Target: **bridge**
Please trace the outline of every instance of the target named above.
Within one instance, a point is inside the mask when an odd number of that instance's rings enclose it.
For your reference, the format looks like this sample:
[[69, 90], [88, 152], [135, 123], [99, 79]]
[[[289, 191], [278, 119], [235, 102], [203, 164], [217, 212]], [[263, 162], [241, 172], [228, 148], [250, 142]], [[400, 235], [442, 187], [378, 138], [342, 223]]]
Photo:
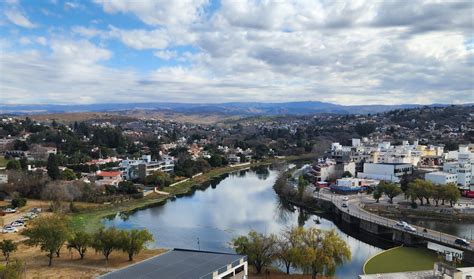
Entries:
[[[392, 219], [383, 217], [369, 212], [365, 210], [361, 207], [362, 203], [362, 196], [358, 195], [348, 196], [349, 200], [343, 201], [344, 196], [335, 194], [325, 189], [321, 189], [321, 191], [314, 193], [313, 196], [319, 200], [328, 202], [332, 204], [336, 215], [340, 217], [342, 221], [352, 225], [356, 225], [361, 229], [370, 233], [379, 235], [386, 234], [391, 234], [394, 242], [402, 243], [408, 245], [412, 245], [424, 243], [428, 241], [440, 244], [449, 247], [464, 251], [464, 260], [474, 263], [474, 242], [470, 240], [470, 246], [464, 246], [456, 244], [455, 240], [460, 237], [448, 234], [438, 231], [412, 225], [417, 231], [408, 231], [396, 224], [398, 222]], [[343, 203], [346, 203], [347, 207], [343, 207]]]

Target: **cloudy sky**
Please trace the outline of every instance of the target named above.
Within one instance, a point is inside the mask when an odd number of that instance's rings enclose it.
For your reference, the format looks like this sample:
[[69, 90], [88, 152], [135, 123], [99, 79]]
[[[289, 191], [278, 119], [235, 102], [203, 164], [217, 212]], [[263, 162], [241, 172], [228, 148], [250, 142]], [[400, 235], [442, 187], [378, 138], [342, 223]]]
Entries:
[[273, 102], [313, 100], [345, 104], [460, 103], [474, 102], [474, 1], [373, 1], [353, 0], [349, 1], [315, 0], [311, 1], [181, 0], [86, 0], [82, 1], [38, 0], [3, 0], [0, 4], [0, 102], [6, 104], [170, 102], [218, 102], [251, 101]]

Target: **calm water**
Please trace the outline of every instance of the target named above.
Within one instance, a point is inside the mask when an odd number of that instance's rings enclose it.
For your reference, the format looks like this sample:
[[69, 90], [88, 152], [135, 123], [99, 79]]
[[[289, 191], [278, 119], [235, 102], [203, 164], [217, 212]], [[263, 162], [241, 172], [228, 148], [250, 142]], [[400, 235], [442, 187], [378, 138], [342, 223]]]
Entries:
[[114, 226], [122, 228], [146, 228], [153, 233], [155, 240], [154, 247], [182, 248], [232, 252], [229, 246], [230, 240], [236, 236], [245, 234], [252, 229], [265, 233], [278, 233], [286, 228], [300, 224], [323, 229], [335, 229], [350, 246], [352, 253], [353, 260], [337, 268], [336, 274], [337, 278], [354, 278], [361, 273], [364, 262], [372, 255], [378, 253], [381, 249], [365, 243], [348, 235], [340, 230], [329, 220], [321, 218], [321, 223], [316, 226], [314, 219], [319, 217], [312, 215], [302, 214], [295, 208], [282, 206], [272, 188], [273, 184], [277, 177], [279, 171], [268, 169], [257, 171], [242, 171], [234, 173], [212, 186], [203, 191], [196, 191], [193, 195], [178, 198], [173, 201], [168, 201], [165, 205], [138, 211], [128, 216], [117, 216], [113, 219], [104, 221], [107, 226]]

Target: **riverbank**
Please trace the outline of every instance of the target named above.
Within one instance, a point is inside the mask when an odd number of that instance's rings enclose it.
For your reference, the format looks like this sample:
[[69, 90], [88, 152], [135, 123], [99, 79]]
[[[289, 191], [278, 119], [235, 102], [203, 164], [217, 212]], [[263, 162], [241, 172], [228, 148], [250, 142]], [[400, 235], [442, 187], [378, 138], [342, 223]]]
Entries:
[[89, 232], [93, 232], [102, 226], [102, 219], [109, 217], [114, 217], [117, 213], [124, 214], [130, 214], [138, 210], [162, 205], [166, 203], [168, 199], [190, 194], [195, 190], [207, 187], [210, 182], [217, 179], [226, 174], [245, 169], [257, 167], [265, 165], [269, 165], [280, 162], [288, 162], [301, 160], [305, 160], [313, 158], [313, 154], [306, 154], [299, 156], [289, 156], [284, 158], [272, 159], [257, 162], [246, 165], [232, 166], [228, 166], [220, 168], [216, 168], [172, 187], [166, 187], [161, 190], [169, 195], [162, 195], [153, 193], [141, 199], [131, 200], [114, 204], [100, 205], [93, 208], [83, 208], [77, 213], [70, 214], [71, 220], [71, 225], [75, 230], [83, 229]]

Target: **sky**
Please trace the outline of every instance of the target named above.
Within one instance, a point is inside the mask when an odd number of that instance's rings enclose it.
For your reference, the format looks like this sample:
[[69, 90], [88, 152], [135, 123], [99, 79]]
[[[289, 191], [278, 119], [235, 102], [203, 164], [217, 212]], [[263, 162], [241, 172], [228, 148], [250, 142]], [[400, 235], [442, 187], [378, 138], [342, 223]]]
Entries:
[[474, 1], [367, 1], [361, 0], [343, 1], [321, 0], [306, 1], [188, 0], [15, 0], [1, 0], [0, 5], [0, 104], [66, 104], [176, 102], [197, 103], [321, 101], [347, 105], [356, 104], [389, 104], [474, 103]]

